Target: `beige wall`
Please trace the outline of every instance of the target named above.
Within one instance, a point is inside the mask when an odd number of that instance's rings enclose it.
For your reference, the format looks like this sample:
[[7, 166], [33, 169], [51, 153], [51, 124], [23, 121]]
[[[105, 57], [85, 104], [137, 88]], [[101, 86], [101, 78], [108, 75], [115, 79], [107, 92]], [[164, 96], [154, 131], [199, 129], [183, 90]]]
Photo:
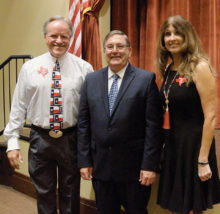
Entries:
[[[0, 47], [0, 63], [2, 63], [8, 56], [16, 54], [30, 54], [35, 57], [47, 51], [47, 48], [44, 41], [42, 30], [42, 25], [46, 19], [56, 14], [67, 16], [68, 12], [68, 6], [69, 0], [0, 0], [0, 27], [1, 32]], [[101, 41], [103, 41], [104, 36], [110, 31], [110, 0], [106, 0], [104, 5], [100, 13], [100, 19], [99, 17], [100, 27]], [[159, 208], [156, 204], [157, 181], [153, 186], [151, 200], [149, 206], [149, 210], [151, 214], [166, 214], [169, 213]], [[28, 176], [28, 171], [27, 167], [28, 161], [27, 159], [28, 143], [21, 141], [21, 151], [24, 161], [19, 172]], [[89, 199], [94, 199], [94, 193], [90, 182], [82, 181], [81, 186], [81, 197]], [[205, 213], [212, 214], [220, 214], [220, 208], [219, 204], [216, 208]], [[103, 60], [103, 65], [106, 65], [105, 60]]]
[[30, 54], [34, 56], [37, 56], [43, 53], [47, 50], [44, 40], [42, 31], [42, 27], [45, 20], [54, 15], [59, 14], [65, 16], [68, 14], [68, 0], [5, 0], [0, 0], [0, 17], [1, 35], [0, 46], [1, 50], [0, 55], [0, 62], [6, 59], [9, 55], [20, 54]]
[[[0, 0], [0, 28], [1, 32], [0, 47], [0, 63], [2, 63], [8, 56], [18, 54], [30, 54], [35, 57], [47, 51], [42, 31], [42, 27], [46, 19], [54, 15], [59, 14], [64, 16], [68, 16], [68, 8], [69, 0], [4, 0]], [[110, 26], [110, 0], [106, 0], [104, 5], [100, 13], [100, 19], [99, 17], [100, 26], [101, 42], [105, 35], [109, 32]]]

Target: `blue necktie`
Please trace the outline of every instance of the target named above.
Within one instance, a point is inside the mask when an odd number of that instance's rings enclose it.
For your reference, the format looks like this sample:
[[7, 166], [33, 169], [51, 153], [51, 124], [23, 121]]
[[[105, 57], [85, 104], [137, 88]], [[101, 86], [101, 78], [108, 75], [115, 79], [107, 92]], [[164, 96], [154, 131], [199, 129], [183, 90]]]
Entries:
[[110, 90], [109, 97], [109, 107], [110, 115], [112, 114], [112, 110], [114, 105], [114, 103], [116, 99], [118, 91], [118, 80], [119, 76], [116, 74], [114, 74], [113, 77], [113, 82]]

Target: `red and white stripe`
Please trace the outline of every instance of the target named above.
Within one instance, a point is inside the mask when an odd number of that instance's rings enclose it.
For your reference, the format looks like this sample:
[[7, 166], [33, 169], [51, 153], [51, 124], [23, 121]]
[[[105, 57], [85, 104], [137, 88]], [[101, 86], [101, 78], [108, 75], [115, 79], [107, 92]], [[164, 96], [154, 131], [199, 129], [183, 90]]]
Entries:
[[61, 77], [61, 76], [60, 72], [57, 72], [57, 70], [54, 74], [54, 79], [60, 79]]
[[62, 98], [59, 97], [58, 99], [58, 103], [56, 104], [61, 105], [62, 105]]
[[60, 113], [60, 108], [58, 106], [54, 106], [53, 109], [53, 113], [56, 114]]
[[52, 115], [49, 116], [49, 121], [52, 122], [54, 121], [54, 116]]
[[59, 123], [54, 123], [54, 129], [56, 130], [61, 128], [61, 124]]
[[84, 14], [91, 9], [90, 4], [91, 6], [91, 0], [70, 0], [69, 3], [69, 13], [68, 18], [71, 20], [72, 24], [73, 35], [70, 41], [70, 43], [69, 52], [74, 54], [79, 57], [81, 57], [82, 47], [82, 41], [81, 26], [81, 22], [83, 19], [83, 14]]
[[81, 0], [70, 0], [69, 5], [69, 13], [68, 18], [71, 20], [72, 24], [73, 35], [70, 41], [70, 43], [69, 52], [74, 54], [79, 57], [81, 57], [81, 51], [82, 47], [81, 40], [81, 14], [80, 16], [81, 10]]
[[50, 98], [50, 104], [51, 106], [54, 105], [54, 99], [52, 98]]
[[63, 120], [63, 115], [61, 114], [57, 117], [59, 117], [59, 121], [62, 122]]
[[60, 90], [58, 89], [54, 89], [54, 91], [53, 96], [56, 97], [60, 96]]

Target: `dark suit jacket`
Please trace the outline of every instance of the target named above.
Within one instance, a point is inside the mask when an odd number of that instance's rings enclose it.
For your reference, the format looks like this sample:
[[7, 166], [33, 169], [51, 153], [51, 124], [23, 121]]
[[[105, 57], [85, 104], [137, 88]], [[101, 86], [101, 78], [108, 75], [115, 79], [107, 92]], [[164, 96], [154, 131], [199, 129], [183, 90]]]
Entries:
[[123, 181], [139, 179], [140, 171], [142, 169], [146, 170], [157, 171], [160, 156], [161, 146], [162, 107], [160, 101], [158, 90], [155, 81], [155, 74], [135, 67], [129, 64], [125, 72], [119, 92], [113, 108], [113, 112], [111, 116], [109, 115], [108, 98], [108, 67], [92, 73], [88, 74], [85, 81], [82, 89], [78, 121], [78, 164], [79, 168], [93, 166], [93, 177], [104, 180], [112, 180]]

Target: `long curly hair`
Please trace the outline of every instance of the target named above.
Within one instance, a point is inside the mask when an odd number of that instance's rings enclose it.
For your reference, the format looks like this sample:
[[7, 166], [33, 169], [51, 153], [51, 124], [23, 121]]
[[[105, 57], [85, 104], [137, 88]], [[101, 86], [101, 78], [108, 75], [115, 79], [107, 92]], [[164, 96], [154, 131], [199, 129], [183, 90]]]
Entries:
[[184, 39], [182, 47], [182, 61], [177, 69], [178, 73], [186, 78], [187, 84], [192, 81], [193, 72], [195, 68], [199, 62], [204, 61], [208, 63], [212, 72], [213, 69], [205, 52], [203, 48], [200, 40], [197, 34], [190, 23], [186, 19], [179, 15], [175, 15], [177, 16], [172, 16], [166, 19], [160, 29], [159, 34], [157, 46], [157, 50], [156, 65], [159, 73], [164, 77], [167, 64], [171, 61], [172, 63], [172, 56], [170, 52], [166, 49], [164, 41], [165, 32], [167, 28], [171, 25], [182, 35]]

